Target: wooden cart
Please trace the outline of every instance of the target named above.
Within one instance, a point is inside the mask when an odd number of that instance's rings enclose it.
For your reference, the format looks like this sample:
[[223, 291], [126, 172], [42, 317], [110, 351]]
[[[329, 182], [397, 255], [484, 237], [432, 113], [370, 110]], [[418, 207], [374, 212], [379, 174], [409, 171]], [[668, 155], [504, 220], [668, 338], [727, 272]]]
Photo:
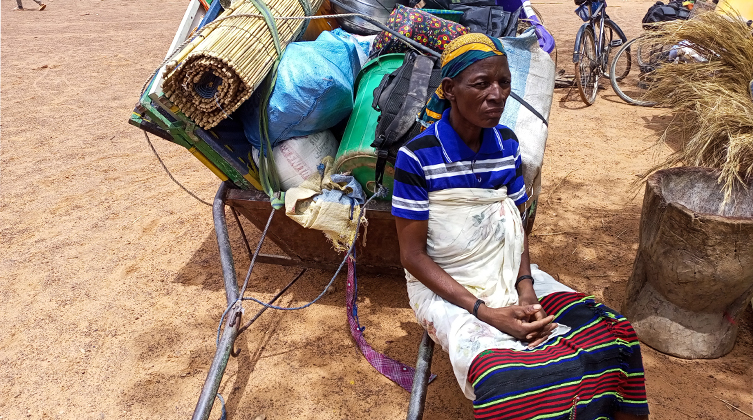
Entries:
[[[234, 352], [234, 344], [241, 327], [242, 304], [227, 226], [226, 211], [227, 206], [252, 222], [262, 233], [257, 249], [261, 249], [262, 242], [268, 238], [283, 251], [286, 255], [265, 254], [259, 253], [251, 262], [252, 267], [255, 262], [292, 266], [336, 270], [343, 260], [343, 256], [332, 250], [323, 233], [304, 228], [283, 214], [274, 214], [268, 196], [258, 191], [236, 189], [228, 182], [222, 182], [216, 194], [213, 205], [213, 219], [218, 243], [228, 310], [224, 315], [224, 328], [192, 418], [196, 420], [208, 420], [229, 358]], [[371, 232], [366, 246], [358, 246], [358, 259], [359, 269], [373, 272], [402, 274], [396, 230], [389, 202], [373, 200], [365, 206]], [[425, 331], [420, 344], [415, 376], [408, 409], [407, 420], [422, 419], [434, 344]]]

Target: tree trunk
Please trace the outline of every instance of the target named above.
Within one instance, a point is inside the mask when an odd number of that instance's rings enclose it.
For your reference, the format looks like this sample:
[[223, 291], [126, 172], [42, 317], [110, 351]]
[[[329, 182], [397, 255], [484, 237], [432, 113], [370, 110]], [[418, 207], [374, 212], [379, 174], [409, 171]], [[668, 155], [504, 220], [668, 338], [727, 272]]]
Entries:
[[736, 318], [753, 295], [753, 189], [737, 188], [730, 203], [720, 209], [723, 196], [717, 180], [718, 172], [704, 168], [681, 167], [656, 172], [648, 179], [640, 224], [639, 247], [627, 291], [623, 312], [631, 321], [641, 341], [662, 352], [684, 358], [714, 358], [723, 356], [733, 348], [737, 332]]

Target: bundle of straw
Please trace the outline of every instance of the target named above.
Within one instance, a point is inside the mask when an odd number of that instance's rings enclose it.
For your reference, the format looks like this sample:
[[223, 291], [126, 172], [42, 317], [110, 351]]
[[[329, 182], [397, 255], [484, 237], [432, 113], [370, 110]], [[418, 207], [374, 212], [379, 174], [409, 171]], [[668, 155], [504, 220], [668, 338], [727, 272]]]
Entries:
[[703, 13], [688, 21], [676, 21], [659, 25], [644, 42], [666, 45], [686, 45], [708, 61], [671, 64], [663, 65], [649, 75], [651, 80], [645, 99], [657, 102], [659, 106], [670, 107], [675, 116], [660, 141], [665, 141], [670, 134], [679, 134], [684, 146], [653, 170], [680, 165], [707, 167], [721, 169], [719, 180], [724, 192], [723, 207], [731, 199], [735, 185], [741, 185], [753, 175], [753, 103], [749, 91], [750, 84], [753, 79], [753, 37], [751, 30], [739, 16], [709, 12]]
[[[273, 32], [262, 17], [263, 11], [257, 9], [250, 0], [237, 0], [220, 15], [216, 21], [204, 27], [190, 43], [184, 47], [166, 67], [166, 76], [162, 86], [165, 94], [182, 112], [200, 126], [206, 129], [212, 128], [234, 111], [258, 88], [278, 58], [278, 54], [273, 37]], [[306, 16], [303, 7], [299, 0], [267, 0], [266, 7], [273, 17]], [[277, 32], [282, 49], [300, 34], [304, 27], [305, 20], [275, 19]], [[300, 0], [312, 2], [310, 10], [318, 10], [322, 0]]]

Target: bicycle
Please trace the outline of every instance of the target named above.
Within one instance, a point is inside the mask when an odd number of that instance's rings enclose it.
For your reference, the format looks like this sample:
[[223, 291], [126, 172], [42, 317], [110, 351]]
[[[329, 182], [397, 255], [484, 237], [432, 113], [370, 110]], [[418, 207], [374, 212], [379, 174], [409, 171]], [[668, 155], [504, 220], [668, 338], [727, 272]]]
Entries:
[[610, 65], [610, 55], [613, 49], [618, 48], [625, 43], [627, 39], [620, 27], [610, 19], [606, 13], [606, 2], [602, 0], [576, 0], [576, 4], [581, 4], [576, 12], [585, 23], [580, 28], [576, 36], [573, 60], [575, 67], [575, 79], [582, 101], [588, 105], [592, 105], [595, 101], [597, 93], [599, 80], [602, 77], [609, 77], [610, 72], [618, 72], [614, 75], [620, 80], [629, 74], [632, 63], [630, 53], [626, 56], [613, 71]]

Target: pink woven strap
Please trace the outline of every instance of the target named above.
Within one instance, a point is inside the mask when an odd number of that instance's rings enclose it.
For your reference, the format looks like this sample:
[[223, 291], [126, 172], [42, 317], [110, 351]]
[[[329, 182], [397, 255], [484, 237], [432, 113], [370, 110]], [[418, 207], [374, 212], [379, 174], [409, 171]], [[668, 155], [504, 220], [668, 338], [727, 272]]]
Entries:
[[[395, 382], [410, 393], [411, 391], [415, 372], [415, 368], [404, 364], [386, 356], [372, 349], [363, 336], [363, 327], [360, 327], [357, 317], [357, 308], [356, 304], [357, 290], [357, 281], [354, 257], [348, 258], [348, 271], [346, 293], [346, 302], [347, 316], [351, 333], [357, 345], [368, 362], [378, 371], [388, 378]], [[432, 374], [429, 379], [429, 383], [437, 376]]]

